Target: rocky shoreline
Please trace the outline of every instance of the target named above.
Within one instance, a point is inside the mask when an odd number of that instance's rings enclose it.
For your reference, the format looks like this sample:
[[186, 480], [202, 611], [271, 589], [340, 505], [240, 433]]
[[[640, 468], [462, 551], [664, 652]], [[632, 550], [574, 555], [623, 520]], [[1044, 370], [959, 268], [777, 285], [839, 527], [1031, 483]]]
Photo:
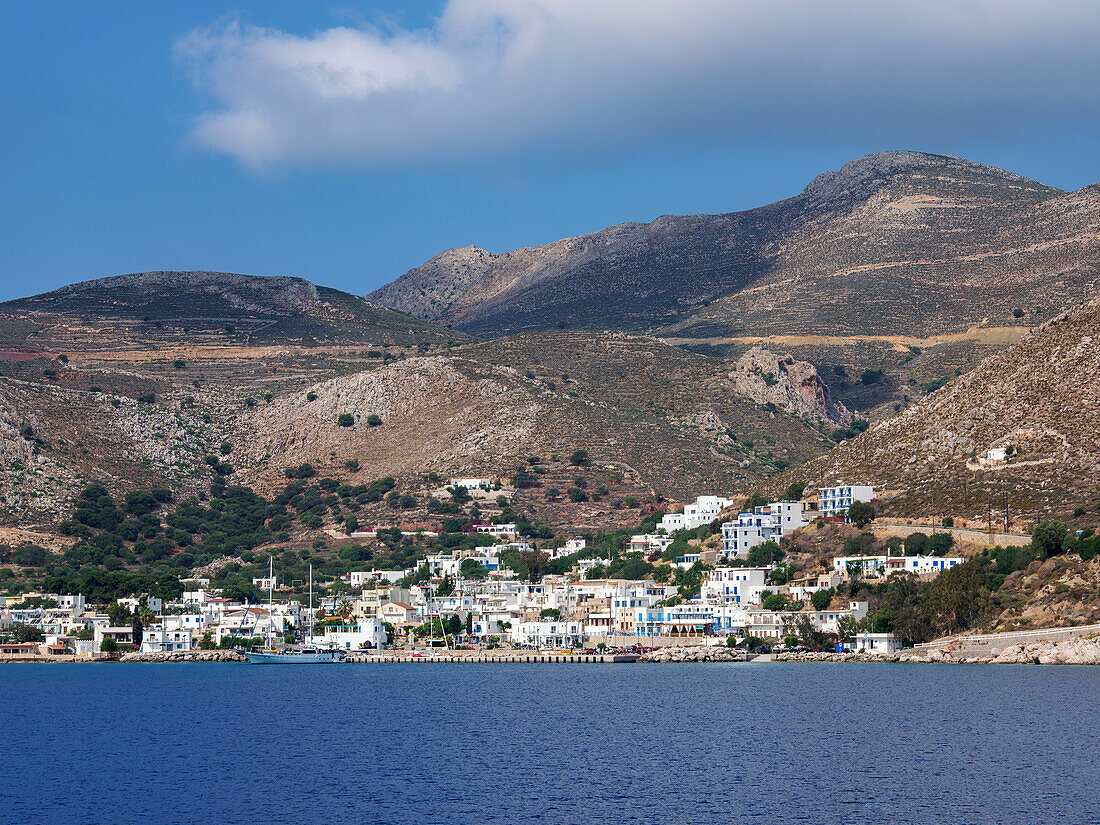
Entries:
[[1023, 642], [1010, 645], [1002, 649], [993, 647], [988, 654], [975, 655], [956, 650], [950, 646], [904, 650], [888, 654], [862, 653], [795, 652], [775, 654], [774, 662], [850, 662], [873, 663], [902, 663], [1007, 664], [1076, 665], [1100, 665], [1100, 639], [1090, 638], [1081, 638], [1060, 641]]
[[204, 662], [248, 662], [247, 657], [234, 650], [193, 650], [191, 651], [145, 652], [133, 652], [124, 655], [118, 660], [123, 663], [181, 663]]
[[717, 662], [741, 662], [748, 661], [751, 657], [746, 652], [739, 650], [732, 650], [726, 647], [712, 647], [696, 646], [684, 647], [677, 646], [661, 648], [645, 653], [640, 657], [639, 662], [646, 663]]

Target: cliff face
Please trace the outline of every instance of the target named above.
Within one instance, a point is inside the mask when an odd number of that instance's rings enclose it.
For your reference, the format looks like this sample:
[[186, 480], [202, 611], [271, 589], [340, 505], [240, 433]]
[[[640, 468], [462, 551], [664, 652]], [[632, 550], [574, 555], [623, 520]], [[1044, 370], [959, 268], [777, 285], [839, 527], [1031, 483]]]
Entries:
[[852, 414], [843, 405], [833, 400], [828, 389], [811, 363], [795, 360], [789, 356], [781, 357], [756, 345], [739, 358], [730, 374], [737, 395], [761, 405], [769, 403], [795, 415], [844, 426], [851, 424]]
[[1068, 194], [1005, 171], [951, 157], [913, 152], [886, 152], [867, 156], [816, 178], [795, 198], [744, 212], [715, 215], [665, 216], [647, 224], [626, 224], [540, 246], [495, 255], [473, 247], [447, 251], [371, 294], [370, 299], [429, 320], [438, 320], [484, 337], [558, 326], [660, 330], [686, 340], [759, 335], [925, 335], [964, 330], [975, 324], [1010, 325], [1014, 308], [1026, 309], [1028, 319], [1048, 317], [1086, 294], [1100, 256], [1100, 198], [1094, 187]]

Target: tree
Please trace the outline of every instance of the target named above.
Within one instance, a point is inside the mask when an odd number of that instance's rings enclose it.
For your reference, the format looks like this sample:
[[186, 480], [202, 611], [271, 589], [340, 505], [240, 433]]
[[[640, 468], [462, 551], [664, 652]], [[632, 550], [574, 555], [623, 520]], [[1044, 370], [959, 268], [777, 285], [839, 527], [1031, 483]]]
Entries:
[[918, 531], [909, 534], [904, 541], [904, 552], [906, 556], [916, 556], [921, 555], [929, 537], [923, 533]]
[[543, 608], [540, 613], [540, 619], [548, 619], [552, 621], [559, 621], [561, 618], [561, 611], [557, 608]]
[[807, 486], [805, 482], [793, 482], [787, 489], [781, 497], [781, 500], [788, 501], [800, 501], [804, 491]]
[[16, 643], [40, 642], [43, 638], [43, 634], [39, 628], [25, 623], [17, 623], [12, 626], [12, 637]]
[[132, 639], [134, 646], [140, 648], [144, 635], [144, 625], [139, 611], [135, 611], [132, 618]]
[[342, 427], [350, 427], [354, 425], [355, 421], [353, 414], [349, 413], [341, 413], [337, 419], [337, 424]]
[[471, 496], [467, 488], [460, 486], [448, 487], [448, 491], [451, 496], [453, 502], [457, 504], [465, 504], [471, 500]]
[[826, 588], [814, 592], [811, 597], [811, 602], [815, 610], [820, 611], [825, 610], [829, 605], [835, 592], [833, 588]]
[[583, 449], [578, 449], [571, 454], [570, 461], [573, 465], [582, 466], [589, 464], [589, 456], [587, 450]]
[[851, 504], [848, 510], [848, 517], [850, 521], [860, 528], [862, 528], [875, 519], [875, 512], [873, 506], [869, 503], [856, 501]]
[[111, 654], [118, 651], [118, 643], [113, 637], [105, 636], [102, 641], [100, 647], [101, 652]]
[[[785, 596], [779, 593], [772, 593], [766, 591], [762, 591], [762, 606], [765, 610], [772, 611], [783, 611], [787, 606], [787, 600]], [[769, 594], [764, 596], [766, 592]]]
[[109, 604], [106, 611], [112, 626], [117, 627], [123, 626], [126, 621], [130, 619], [131, 615], [130, 609], [116, 601]]
[[1057, 521], [1039, 523], [1034, 529], [1032, 535], [1032, 548], [1039, 553], [1041, 558], [1045, 559], [1062, 553], [1068, 533], [1068, 529], [1065, 523]]
[[785, 557], [785, 553], [775, 541], [768, 541], [757, 545], [750, 549], [748, 560], [749, 567], [769, 567], [780, 562]]
[[383, 422], [382, 418], [377, 414], [369, 414], [367, 418], [367, 423], [369, 427], [374, 427], [381, 426]]
[[337, 603], [336, 614], [344, 621], [349, 620], [353, 612], [353, 604], [348, 598], [343, 598]]
[[464, 578], [481, 579], [487, 578], [488, 570], [483, 563], [476, 559], [472, 558], [466, 558], [461, 562], [460, 569], [460, 573]]
[[840, 641], [844, 641], [853, 637], [857, 631], [858, 627], [857, 621], [850, 615], [839, 616], [837, 621], [838, 635]]
[[934, 556], [941, 557], [946, 555], [954, 544], [954, 539], [951, 533], [936, 533], [930, 536], [924, 547], [927, 554]]

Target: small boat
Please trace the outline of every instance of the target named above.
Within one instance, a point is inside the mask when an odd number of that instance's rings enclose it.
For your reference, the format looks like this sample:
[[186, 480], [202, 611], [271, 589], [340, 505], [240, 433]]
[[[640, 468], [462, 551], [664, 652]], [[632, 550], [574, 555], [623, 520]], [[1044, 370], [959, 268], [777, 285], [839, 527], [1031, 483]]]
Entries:
[[312, 644], [312, 628], [313, 624], [312, 603], [312, 565], [310, 566], [308, 628], [308, 644], [301, 646], [291, 646], [276, 651], [271, 640], [271, 612], [273, 584], [273, 574], [272, 559], [269, 558], [269, 602], [268, 640], [267, 649], [257, 652], [243, 651], [250, 663], [263, 664], [308, 664], [341, 662], [346, 652], [334, 647], [320, 647]]

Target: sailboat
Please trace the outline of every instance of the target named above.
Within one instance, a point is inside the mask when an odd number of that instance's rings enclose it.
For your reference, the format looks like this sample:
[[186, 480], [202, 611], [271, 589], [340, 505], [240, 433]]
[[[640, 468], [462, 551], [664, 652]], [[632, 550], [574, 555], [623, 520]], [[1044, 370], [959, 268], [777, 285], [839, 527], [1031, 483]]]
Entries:
[[309, 610], [307, 616], [308, 635], [304, 637], [304, 644], [300, 646], [292, 646], [276, 651], [273, 645], [271, 634], [271, 619], [272, 593], [274, 581], [272, 577], [272, 561], [269, 557], [269, 594], [268, 607], [269, 613], [267, 646], [265, 650], [257, 652], [245, 652], [250, 663], [267, 664], [308, 664], [340, 662], [345, 655], [343, 651], [334, 647], [326, 648], [318, 646], [313, 642], [312, 573], [312, 565], [310, 565], [309, 588]]

